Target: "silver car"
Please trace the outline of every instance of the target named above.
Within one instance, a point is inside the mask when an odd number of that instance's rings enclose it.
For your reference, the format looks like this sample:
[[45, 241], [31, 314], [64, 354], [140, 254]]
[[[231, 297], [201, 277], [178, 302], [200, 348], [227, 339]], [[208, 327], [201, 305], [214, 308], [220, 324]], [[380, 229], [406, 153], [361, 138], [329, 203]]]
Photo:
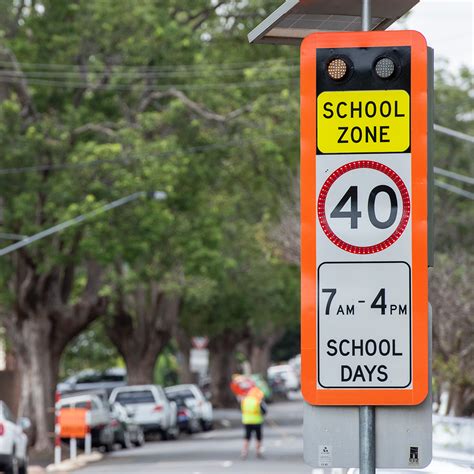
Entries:
[[211, 403], [204, 395], [199, 387], [193, 384], [183, 384], [179, 385], [173, 386], [165, 388], [166, 395], [171, 399], [178, 397], [185, 400], [187, 404], [189, 404], [196, 413], [200, 421], [201, 426], [203, 430], [209, 430], [213, 428], [213, 408]]

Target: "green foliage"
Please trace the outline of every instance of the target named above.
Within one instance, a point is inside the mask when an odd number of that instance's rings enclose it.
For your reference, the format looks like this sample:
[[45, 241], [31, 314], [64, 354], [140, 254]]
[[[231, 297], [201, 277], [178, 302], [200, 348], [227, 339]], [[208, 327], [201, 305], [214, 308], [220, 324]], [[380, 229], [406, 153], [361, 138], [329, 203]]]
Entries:
[[[27, 252], [41, 271], [75, 263], [74, 296], [86, 285], [82, 266], [87, 259], [97, 259], [106, 269], [106, 281], [100, 292], [114, 301], [114, 284], [125, 276], [125, 292], [143, 282], [158, 281], [184, 296], [182, 323], [190, 334], [219, 335], [226, 331], [260, 330], [270, 322], [290, 329], [298, 325], [299, 270], [284, 263], [268, 236], [278, 220], [281, 202], [290, 197], [292, 180], [298, 170], [298, 54], [295, 48], [247, 45], [246, 33], [282, 2], [276, 0], [228, 1], [215, 10], [210, 0], [73, 1], [46, 0], [19, 10], [20, 2], [3, 0], [0, 27], [4, 46], [15, 54], [24, 77], [12, 74], [11, 57], [2, 53], [0, 66], [11, 73], [0, 85], [0, 168], [17, 170], [0, 173], [1, 231], [29, 235], [133, 192], [163, 190], [168, 194], [165, 203], [142, 199], [29, 247]], [[473, 73], [465, 69], [455, 76], [439, 71], [436, 80], [436, 123], [474, 135], [472, 85]], [[474, 217], [471, 202], [444, 190], [435, 189], [436, 247], [446, 253], [454, 246], [474, 247], [469, 225]], [[435, 165], [473, 177], [472, 146], [450, 137], [435, 134]], [[0, 259], [0, 301], [8, 310], [17, 296], [10, 292], [15, 258]], [[65, 371], [76, 364], [70, 357], [84, 345], [91, 344], [101, 365], [100, 343], [108, 350], [97, 325], [70, 349], [64, 363]]]
[[164, 387], [170, 386], [178, 384], [178, 363], [176, 358], [174, 354], [174, 348], [168, 346], [159, 356], [155, 367], [154, 376], [154, 383], [155, 383]]
[[[276, 1], [227, 2], [216, 9], [211, 0], [197, 0], [187, 4], [177, 0], [114, 1], [110, 0], [63, 2], [46, 0], [40, 3], [2, 1], [4, 13], [0, 27], [5, 39], [4, 46], [16, 56], [19, 70], [13, 74], [12, 55], [2, 54], [0, 66], [11, 74], [0, 86], [0, 144], [2, 151], [0, 177], [2, 214], [1, 231], [29, 235], [137, 191], [166, 191], [166, 202], [139, 200], [30, 246], [25, 251], [43, 273], [56, 266], [75, 265], [73, 298], [86, 284], [83, 268], [86, 259], [98, 260], [106, 270], [106, 280], [100, 292], [114, 304], [116, 281], [121, 280], [127, 293], [142, 282], [159, 281], [170, 290], [185, 294], [183, 322], [191, 331], [213, 335], [229, 329], [238, 331], [264, 325], [270, 319], [284, 325], [297, 324], [298, 271], [282, 263], [266, 236], [278, 218], [280, 203], [288, 193], [292, 177], [297, 171], [298, 69], [295, 49], [249, 46], [245, 35], [280, 2]], [[109, 349], [99, 326], [95, 326], [71, 346], [64, 360], [64, 372], [81, 367], [82, 348], [91, 348], [90, 366], [101, 365]], [[16, 264], [14, 257], [0, 260], [1, 302], [8, 308], [17, 297], [8, 290]]]
[[[435, 123], [474, 137], [474, 97], [472, 93], [474, 82], [474, 71], [464, 68], [456, 73], [451, 73], [446, 69], [442, 68], [437, 71], [435, 79]], [[435, 188], [434, 198], [435, 212], [435, 245], [438, 252], [449, 252], [460, 247], [472, 252], [474, 241], [471, 229], [474, 218], [474, 207], [472, 201], [440, 188]], [[434, 140], [434, 166], [459, 173], [466, 176], [474, 176], [473, 144], [441, 133], [435, 133]], [[435, 175], [436, 179], [441, 180], [472, 192], [472, 187], [461, 182]]]
[[65, 378], [73, 374], [86, 369], [94, 369], [100, 371], [113, 367], [123, 366], [123, 361], [114, 347], [107, 338], [102, 323], [98, 322], [92, 325], [71, 343], [63, 356], [61, 363], [60, 378]]
[[272, 349], [272, 361], [279, 362], [287, 361], [301, 352], [300, 345], [300, 328], [299, 324], [288, 329], [282, 338]]

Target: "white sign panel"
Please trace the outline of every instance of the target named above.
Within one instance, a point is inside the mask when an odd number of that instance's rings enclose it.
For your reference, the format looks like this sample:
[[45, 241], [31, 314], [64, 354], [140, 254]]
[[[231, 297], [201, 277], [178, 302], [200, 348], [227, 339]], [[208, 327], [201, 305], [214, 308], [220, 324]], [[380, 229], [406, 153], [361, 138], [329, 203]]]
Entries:
[[409, 153], [396, 154], [318, 155], [316, 172], [317, 226], [317, 322], [317, 363], [318, 385], [321, 389], [408, 388], [412, 385], [411, 242], [410, 198], [411, 190], [411, 157]]
[[[410, 267], [404, 262], [386, 262], [346, 263], [323, 263], [319, 268], [318, 288], [319, 334], [319, 384], [326, 388], [358, 388], [369, 387], [404, 388], [411, 384], [411, 352]], [[355, 286], [354, 281], [367, 280], [367, 285]]]

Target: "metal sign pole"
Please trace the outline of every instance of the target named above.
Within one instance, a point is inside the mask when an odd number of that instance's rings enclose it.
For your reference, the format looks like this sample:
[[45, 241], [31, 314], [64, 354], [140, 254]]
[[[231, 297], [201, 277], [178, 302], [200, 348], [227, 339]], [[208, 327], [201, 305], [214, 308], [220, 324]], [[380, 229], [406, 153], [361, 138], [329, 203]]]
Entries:
[[371, 0], [362, 0], [362, 31], [370, 31], [371, 29]]
[[373, 474], [376, 472], [375, 465], [375, 408], [372, 406], [361, 406], [359, 409], [359, 458], [360, 474]]
[[[372, 406], [361, 406], [359, 409], [359, 465], [361, 474], [373, 474], [376, 472], [375, 463], [375, 408]], [[362, 31], [370, 31], [371, 27], [371, 0], [362, 0], [362, 15], [361, 13], [362, 27]]]

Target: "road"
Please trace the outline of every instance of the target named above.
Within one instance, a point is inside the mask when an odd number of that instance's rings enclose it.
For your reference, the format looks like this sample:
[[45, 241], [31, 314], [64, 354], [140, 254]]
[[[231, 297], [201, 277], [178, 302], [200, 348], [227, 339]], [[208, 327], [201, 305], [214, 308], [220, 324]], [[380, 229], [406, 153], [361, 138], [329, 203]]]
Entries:
[[[128, 450], [116, 451], [97, 464], [93, 464], [76, 472], [80, 474], [200, 474], [296, 474], [321, 474], [331, 471], [315, 470], [304, 464], [302, 457], [303, 447], [301, 421], [295, 414], [301, 412], [301, 402], [272, 405], [271, 410], [275, 420], [268, 423], [265, 427], [265, 459], [257, 459], [253, 450], [246, 461], [239, 458], [242, 441], [242, 429], [235, 426], [238, 419], [238, 412], [227, 411], [218, 414], [225, 419], [224, 424], [230, 427], [190, 436], [182, 436], [178, 441], [156, 442], [149, 442], [142, 448]], [[406, 470], [402, 472], [421, 472], [437, 474], [460, 473], [474, 473], [474, 471], [451, 462], [437, 459], [427, 468], [422, 470]], [[334, 473], [346, 473], [346, 470], [333, 470]], [[380, 470], [379, 472], [401, 472], [394, 470]]]

